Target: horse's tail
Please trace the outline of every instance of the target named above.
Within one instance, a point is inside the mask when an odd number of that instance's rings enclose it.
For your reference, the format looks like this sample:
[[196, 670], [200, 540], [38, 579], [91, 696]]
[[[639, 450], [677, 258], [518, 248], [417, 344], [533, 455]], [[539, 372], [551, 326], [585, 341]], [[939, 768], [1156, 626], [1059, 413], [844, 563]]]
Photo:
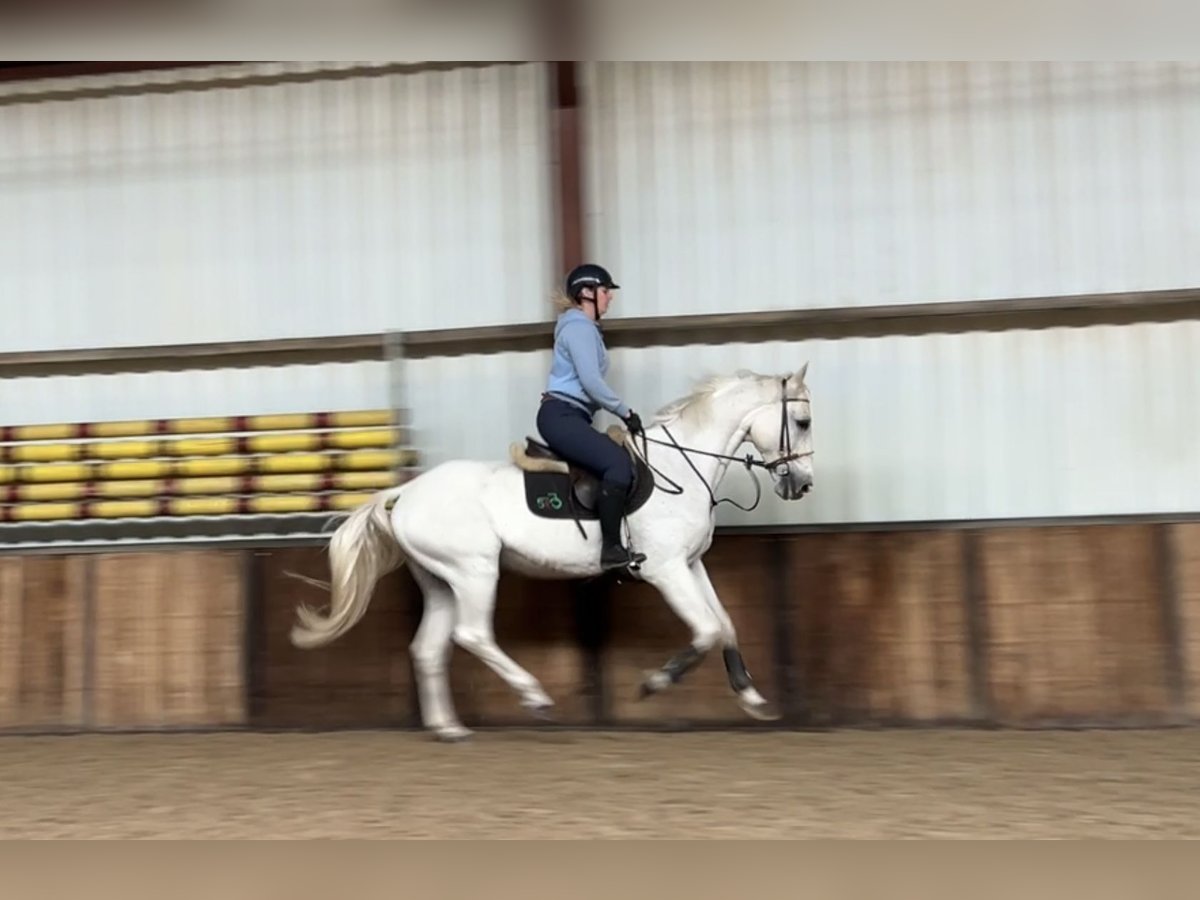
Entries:
[[331, 577], [331, 602], [328, 617], [302, 605], [297, 610], [298, 623], [291, 629], [291, 642], [298, 647], [307, 649], [327, 644], [345, 633], [361, 619], [371, 601], [376, 583], [384, 575], [403, 564], [404, 557], [391, 528], [389, 502], [401, 493], [403, 485], [382, 491], [354, 510], [332, 535], [329, 546]]

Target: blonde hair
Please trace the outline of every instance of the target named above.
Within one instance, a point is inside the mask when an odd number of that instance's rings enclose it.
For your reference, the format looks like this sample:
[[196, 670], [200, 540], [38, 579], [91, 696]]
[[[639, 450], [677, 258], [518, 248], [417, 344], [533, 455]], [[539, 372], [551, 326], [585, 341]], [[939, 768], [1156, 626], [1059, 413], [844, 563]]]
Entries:
[[560, 289], [557, 289], [552, 295], [550, 299], [551, 305], [560, 313], [578, 305]]

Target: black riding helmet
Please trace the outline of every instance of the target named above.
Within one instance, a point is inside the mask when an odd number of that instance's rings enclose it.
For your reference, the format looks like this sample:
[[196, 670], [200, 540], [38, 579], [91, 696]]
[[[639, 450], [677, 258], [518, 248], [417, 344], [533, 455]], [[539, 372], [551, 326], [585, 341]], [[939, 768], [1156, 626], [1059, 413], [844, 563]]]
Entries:
[[579, 292], [586, 287], [605, 287], [611, 289], [619, 289], [619, 285], [614, 282], [609, 272], [604, 268], [595, 264], [582, 264], [572, 269], [565, 279], [565, 291], [568, 297], [578, 303], [579, 299]]

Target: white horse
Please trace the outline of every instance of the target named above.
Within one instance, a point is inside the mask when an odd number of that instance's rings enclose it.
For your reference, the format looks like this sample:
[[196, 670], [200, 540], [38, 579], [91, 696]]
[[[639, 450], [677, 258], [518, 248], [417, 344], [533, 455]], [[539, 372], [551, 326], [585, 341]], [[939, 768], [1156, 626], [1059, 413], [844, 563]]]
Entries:
[[[301, 606], [290, 638], [297, 647], [310, 648], [330, 642], [350, 629], [363, 615], [379, 578], [406, 562], [425, 599], [422, 620], [411, 646], [423, 724], [440, 740], [461, 740], [472, 733], [457, 720], [446, 671], [453, 642], [478, 657], [510, 686], [534, 715], [544, 715], [554, 703], [537, 679], [511, 659], [496, 643], [492, 626], [497, 584], [502, 569], [551, 580], [599, 575], [599, 531], [595, 519], [575, 522], [538, 516], [527, 506], [523, 470], [512, 462], [457, 460], [439, 464], [403, 485], [383, 491], [351, 513], [330, 538], [331, 602], [328, 617]], [[658, 475], [654, 492], [624, 519], [631, 547], [647, 555], [635, 576], [654, 586], [692, 631], [692, 643], [643, 682], [642, 697], [664, 689], [699, 662], [720, 642], [729, 681], [743, 710], [759, 719], [780, 717], [755, 688], [742, 660], [734, 625], [718, 597], [701, 560], [713, 541], [715, 493], [731, 462], [760, 466], [772, 474], [777, 495], [790, 501], [803, 497], [813, 485], [810, 393], [805, 381], [807, 362], [796, 373], [774, 377], [745, 372], [709, 379], [687, 396], [663, 408], [645, 428], [645, 440], [632, 439], [635, 456], [647, 457]], [[732, 455], [747, 440], [764, 459]], [[658, 481], [671, 482], [678, 491], [664, 490]]]

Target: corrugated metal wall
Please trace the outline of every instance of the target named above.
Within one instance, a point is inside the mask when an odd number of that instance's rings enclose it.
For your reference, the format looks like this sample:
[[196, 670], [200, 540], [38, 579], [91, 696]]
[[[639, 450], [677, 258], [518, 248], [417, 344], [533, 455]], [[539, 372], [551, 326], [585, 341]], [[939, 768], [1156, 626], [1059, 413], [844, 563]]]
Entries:
[[[0, 106], [0, 294], [8, 311], [0, 351], [234, 340], [496, 324], [548, 316], [545, 299], [554, 275], [545, 67], [529, 64], [383, 75]], [[23, 379], [1, 384], [5, 422], [216, 412], [359, 407], [388, 402], [386, 367], [365, 365], [86, 379]], [[55, 89], [313, 72], [317, 64], [264, 64], [55, 81]], [[7, 95], [48, 86], [8, 85]]]
[[43, 103], [0, 107], [0, 295], [21, 299], [21, 316], [0, 335], [0, 350], [246, 339], [493, 324], [544, 316], [545, 285], [553, 273], [545, 67], [531, 64]]
[[584, 68], [589, 224], [592, 252], [615, 269], [623, 286], [622, 309], [633, 315], [963, 300], [1186, 287], [1200, 283], [1200, 154], [1200, 64], [1190, 63], [637, 63], [593, 63]]
[[[597, 64], [585, 67], [591, 246], [625, 285], [613, 315], [648, 315], [844, 303], [902, 302], [1189, 286], [1199, 283], [1194, 208], [1200, 200], [1200, 68], [1182, 65], [743, 65]], [[0, 347], [26, 349], [465, 325], [548, 318], [553, 248], [545, 73], [539, 65], [0, 108], [1, 143], [0, 288], [20, 312]], [[614, 384], [638, 410], [649, 411], [686, 391], [693, 377], [745, 367], [783, 372], [810, 358], [816, 399], [818, 490], [803, 504], [782, 504], [769, 495], [752, 515], [721, 506], [721, 523], [880, 521], [1184, 510], [1200, 506], [1197, 465], [1200, 325], [1183, 323], [1075, 330], [614, 351]], [[0, 382], [0, 403], [9, 422], [376, 406], [388, 402], [391, 372], [381, 364]], [[405, 400], [427, 461], [467, 455], [504, 458], [509, 442], [531, 432], [548, 352], [413, 361], [406, 365]], [[753, 496], [744, 473], [734, 472], [726, 489], [743, 501]], [[497, 273], [481, 299], [476, 272]]]
[[[1200, 220], [1192, 213], [1200, 198], [1200, 65], [879, 64], [598, 64], [585, 67], [589, 239], [593, 255], [612, 267], [623, 286], [612, 315], [664, 315], [783, 307], [916, 302], [1196, 286], [1200, 281]], [[809, 358], [816, 399], [817, 490], [802, 504], [784, 504], [770, 494], [753, 514], [721, 506], [722, 524], [897, 521], [1181, 511], [1200, 508], [1199, 324], [1184, 323], [1040, 331], [614, 351], [613, 383], [636, 408], [647, 412], [686, 391], [694, 377], [741, 368], [787, 372]], [[431, 457], [504, 454], [508, 442], [530, 432], [548, 353], [413, 362], [409, 384]], [[732, 472], [725, 490], [746, 503], [754, 492], [744, 473]]]
[[[687, 391], [696, 378], [746, 367], [765, 372], [791, 372], [807, 359], [814, 398], [815, 492], [801, 503], [779, 502], [761, 474], [765, 497], [753, 513], [744, 513], [723, 503], [717, 521], [724, 525], [897, 521], [1179, 512], [1200, 509], [1200, 368], [1187, 362], [1200, 356], [1200, 322], [791, 343], [613, 350], [613, 386], [644, 415]], [[549, 354], [527, 353], [409, 362], [407, 383], [423, 449], [430, 462], [454, 456], [505, 457], [508, 442], [535, 433], [534, 416]], [[755, 492], [745, 471], [731, 470], [721, 493], [748, 506]]]

